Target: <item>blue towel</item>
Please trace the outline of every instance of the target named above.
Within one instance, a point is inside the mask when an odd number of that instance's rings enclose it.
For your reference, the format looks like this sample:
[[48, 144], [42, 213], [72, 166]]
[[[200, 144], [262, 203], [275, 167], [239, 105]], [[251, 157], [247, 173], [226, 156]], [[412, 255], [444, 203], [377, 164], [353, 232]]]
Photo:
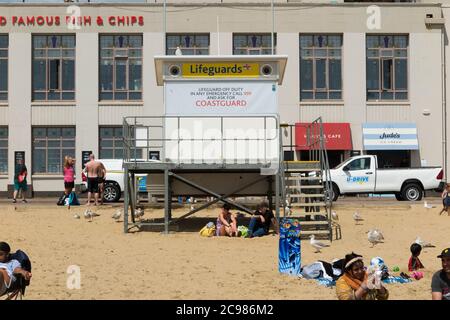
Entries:
[[315, 279], [319, 285], [328, 287], [332, 287], [336, 285], [336, 282], [334, 280], [330, 280], [325, 278], [319, 278]]
[[382, 280], [384, 284], [385, 283], [389, 284], [394, 283], [402, 283], [400, 284], [412, 282], [412, 280], [410, 279], [406, 279], [402, 277], [398, 276], [390, 276], [386, 279]]

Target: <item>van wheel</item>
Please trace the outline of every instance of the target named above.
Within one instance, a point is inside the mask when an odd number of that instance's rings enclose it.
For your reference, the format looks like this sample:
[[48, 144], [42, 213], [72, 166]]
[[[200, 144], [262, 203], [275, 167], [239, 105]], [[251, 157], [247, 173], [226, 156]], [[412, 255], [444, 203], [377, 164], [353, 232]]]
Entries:
[[395, 193], [395, 196], [396, 200], [400, 201], [404, 201], [404, 199], [401, 194], [402, 193]]
[[332, 199], [333, 202], [337, 201], [340, 194], [339, 189], [337, 186], [338, 185], [332, 184], [332, 191], [331, 195]]
[[113, 184], [106, 184], [104, 190], [103, 198], [105, 202], [118, 202], [121, 196], [120, 188], [117, 186]]
[[412, 201], [419, 201], [422, 199], [423, 193], [422, 189], [419, 185], [414, 183], [410, 183], [410, 184], [405, 185], [403, 189], [402, 190], [401, 195], [405, 200]]

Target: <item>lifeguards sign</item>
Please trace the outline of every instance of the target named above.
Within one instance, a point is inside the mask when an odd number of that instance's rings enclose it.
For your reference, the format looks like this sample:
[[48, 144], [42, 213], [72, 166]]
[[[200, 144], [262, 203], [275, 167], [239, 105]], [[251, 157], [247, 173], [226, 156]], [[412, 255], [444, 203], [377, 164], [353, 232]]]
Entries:
[[256, 115], [269, 115], [278, 114], [278, 85], [281, 81], [287, 57], [282, 56], [181, 56], [155, 57], [158, 84], [164, 84], [165, 106], [165, 115]]

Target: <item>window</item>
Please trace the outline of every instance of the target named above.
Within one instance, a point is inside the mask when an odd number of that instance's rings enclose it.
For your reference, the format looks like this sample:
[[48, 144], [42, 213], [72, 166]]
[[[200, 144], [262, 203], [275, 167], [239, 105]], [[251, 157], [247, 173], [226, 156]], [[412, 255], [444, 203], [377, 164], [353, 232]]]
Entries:
[[32, 132], [33, 141], [32, 145], [33, 149], [32, 151], [33, 173], [39, 173], [62, 174], [63, 161], [65, 156], [75, 156], [75, 127], [33, 127]]
[[366, 170], [370, 169], [370, 158], [360, 158], [350, 162], [350, 163], [346, 165], [349, 171], [360, 170]]
[[209, 55], [209, 47], [210, 43], [209, 34], [168, 34], [166, 37], [166, 55], [174, 55], [178, 46], [181, 50], [183, 55]]
[[321, 35], [300, 35], [300, 100], [342, 100], [342, 72], [341, 68], [342, 56], [342, 35]]
[[0, 101], [4, 101], [8, 100], [8, 35], [0, 35]]
[[99, 155], [100, 159], [123, 159], [123, 140], [122, 127], [100, 127], [100, 131], [99, 138], [100, 138], [99, 145], [99, 151], [100, 149]]
[[[268, 34], [233, 34], [233, 55], [268, 55], [272, 54], [272, 38], [270, 33]], [[276, 52], [276, 34], [274, 34], [274, 55]]]
[[408, 85], [407, 81], [408, 75], [407, 67], [408, 61], [408, 35], [366, 35], [366, 75], [367, 101], [376, 100], [408, 100]]
[[33, 55], [32, 100], [37, 101], [70, 100], [75, 100], [75, 35], [33, 35]]
[[0, 174], [7, 174], [8, 172], [8, 128], [6, 127], [0, 127]]
[[100, 35], [100, 64], [99, 68], [100, 84], [100, 100], [142, 100], [142, 50], [143, 42], [142, 35]]

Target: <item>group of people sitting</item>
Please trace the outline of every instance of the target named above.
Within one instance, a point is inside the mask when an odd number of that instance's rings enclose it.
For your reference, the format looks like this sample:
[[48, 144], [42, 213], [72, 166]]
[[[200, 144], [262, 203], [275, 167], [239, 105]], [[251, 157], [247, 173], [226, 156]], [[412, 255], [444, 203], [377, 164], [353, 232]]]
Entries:
[[[272, 224], [275, 233], [279, 233], [278, 222], [273, 213], [269, 208], [269, 204], [267, 202], [263, 202], [258, 205], [256, 210], [249, 223], [247, 233], [247, 237], [251, 238], [254, 237], [260, 237], [268, 234]], [[238, 230], [236, 215], [230, 212], [231, 208], [229, 204], [225, 203], [216, 221], [216, 236], [226, 236], [235, 237], [240, 236], [240, 232]]]
[[[339, 300], [385, 300], [390, 296], [388, 291], [381, 282], [376, 284], [376, 279], [369, 276], [364, 264], [362, 256], [354, 253], [345, 256], [342, 276], [336, 282], [336, 292]], [[445, 248], [438, 257], [441, 259], [442, 269], [434, 273], [431, 283], [432, 300], [450, 300], [450, 248]], [[420, 251], [417, 244], [411, 245], [412, 256], [408, 265], [409, 271], [415, 271], [424, 267], [418, 258]]]

